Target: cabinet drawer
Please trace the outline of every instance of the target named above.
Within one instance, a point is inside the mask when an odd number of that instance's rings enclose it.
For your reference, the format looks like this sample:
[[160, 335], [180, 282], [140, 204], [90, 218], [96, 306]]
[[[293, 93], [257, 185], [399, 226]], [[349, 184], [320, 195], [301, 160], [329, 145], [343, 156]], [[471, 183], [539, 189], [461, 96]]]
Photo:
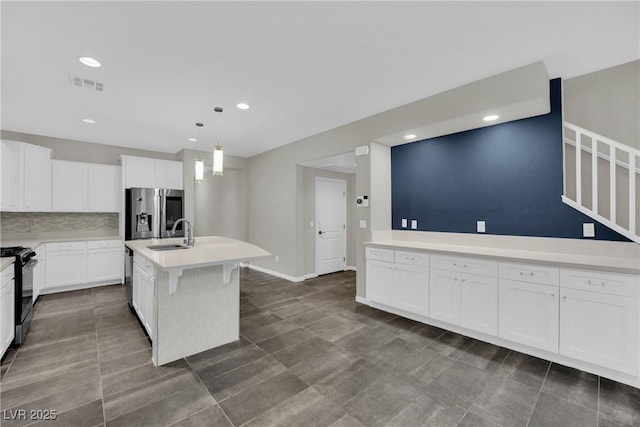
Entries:
[[562, 269], [560, 272], [560, 286], [564, 288], [568, 288], [580, 290], [584, 290], [606, 294], [617, 295], [634, 298], [638, 298], [640, 285], [640, 277], [633, 275], [610, 273], [604, 273], [581, 270], [568, 270]]
[[396, 263], [412, 265], [423, 266], [428, 266], [428, 254], [422, 253], [413, 252], [409, 252], [395, 251], [395, 261]]
[[503, 262], [499, 262], [499, 270], [500, 278], [532, 283], [536, 283], [546, 285], [559, 286], [559, 269], [555, 268], [529, 264], [522, 264]]
[[15, 273], [15, 269], [13, 264], [10, 265], [3, 270], [2, 271], [2, 278], [1, 285], [3, 286], [14, 278]]
[[366, 249], [366, 258], [368, 259], [384, 261], [393, 262], [394, 260], [394, 251], [389, 249], [384, 249], [368, 247]]
[[46, 252], [57, 252], [77, 250], [84, 250], [87, 244], [83, 241], [78, 242], [66, 242], [46, 243]]
[[123, 245], [122, 244], [120, 240], [102, 240], [98, 241], [89, 241], [85, 244], [87, 244], [87, 249], [98, 249], [115, 248], [119, 248]]
[[491, 261], [487, 261], [473, 258], [459, 257], [453, 257], [437, 255], [431, 255], [431, 266], [435, 268], [463, 272], [493, 277], [497, 277], [497, 273], [498, 269], [497, 262]]
[[138, 264], [144, 271], [152, 277], [154, 277], [154, 266], [152, 262], [143, 256], [139, 254], [136, 252], [134, 252], [134, 263]]

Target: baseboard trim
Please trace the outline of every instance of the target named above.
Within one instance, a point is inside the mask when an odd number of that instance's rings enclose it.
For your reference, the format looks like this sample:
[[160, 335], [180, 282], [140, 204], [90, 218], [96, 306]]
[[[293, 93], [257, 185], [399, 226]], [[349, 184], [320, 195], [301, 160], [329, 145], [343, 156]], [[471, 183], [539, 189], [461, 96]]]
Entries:
[[348, 266], [345, 268], [345, 272], [346, 270], [353, 271], [357, 271], [357, 267], [355, 266]]
[[356, 296], [355, 299], [356, 302], [367, 305], [370, 305], [369, 301], [365, 298], [364, 297]]
[[304, 280], [306, 280], [316, 278], [318, 277], [318, 274], [316, 273], [311, 273], [309, 274], [305, 274], [304, 276]]
[[305, 280], [305, 277], [296, 277], [288, 275], [278, 272], [262, 267], [257, 266], [252, 264], [244, 264], [251, 269], [268, 274], [274, 276], [293, 282], [301, 282]]

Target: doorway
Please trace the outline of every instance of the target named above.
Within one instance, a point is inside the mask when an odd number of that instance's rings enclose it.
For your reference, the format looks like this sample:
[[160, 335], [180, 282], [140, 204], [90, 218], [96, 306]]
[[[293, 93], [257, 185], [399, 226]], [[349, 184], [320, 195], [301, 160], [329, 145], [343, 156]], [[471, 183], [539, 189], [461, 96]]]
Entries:
[[316, 177], [315, 187], [315, 210], [316, 274], [321, 275], [346, 270], [346, 236], [347, 212], [346, 197], [347, 185], [345, 180], [321, 177]]

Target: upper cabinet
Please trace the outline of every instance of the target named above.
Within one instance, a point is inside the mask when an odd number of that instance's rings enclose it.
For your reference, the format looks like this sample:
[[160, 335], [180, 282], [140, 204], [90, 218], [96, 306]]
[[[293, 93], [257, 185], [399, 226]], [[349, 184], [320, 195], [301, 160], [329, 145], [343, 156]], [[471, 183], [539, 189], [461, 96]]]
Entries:
[[54, 212], [119, 212], [120, 202], [120, 166], [53, 160], [52, 165], [52, 207]]
[[52, 175], [51, 164], [51, 149], [15, 141], [2, 141], [1, 149], [2, 161], [2, 169], [1, 173], [2, 183], [2, 193], [0, 197], [0, 209], [4, 211], [44, 212], [51, 211], [51, 179]]
[[123, 170], [124, 188], [152, 188], [183, 189], [183, 167], [182, 162], [130, 156], [121, 156], [121, 162]]

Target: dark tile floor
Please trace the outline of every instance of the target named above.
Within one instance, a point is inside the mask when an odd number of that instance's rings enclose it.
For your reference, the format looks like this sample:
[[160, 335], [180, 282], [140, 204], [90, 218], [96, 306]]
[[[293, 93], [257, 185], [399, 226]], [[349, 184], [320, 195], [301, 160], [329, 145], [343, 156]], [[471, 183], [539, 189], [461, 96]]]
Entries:
[[[156, 369], [150, 361], [150, 344], [127, 305], [122, 285], [44, 296], [38, 302], [32, 327], [25, 344], [18, 350], [10, 350], [3, 363], [0, 400], [2, 426], [42, 425], [61, 426], [390, 426], [406, 427], [423, 426], [581, 426], [640, 426], [640, 390], [602, 378], [401, 318], [354, 302], [355, 273], [338, 273], [296, 284], [244, 268], [241, 274], [241, 340]], [[35, 420], [49, 410], [56, 410], [56, 421]]]

